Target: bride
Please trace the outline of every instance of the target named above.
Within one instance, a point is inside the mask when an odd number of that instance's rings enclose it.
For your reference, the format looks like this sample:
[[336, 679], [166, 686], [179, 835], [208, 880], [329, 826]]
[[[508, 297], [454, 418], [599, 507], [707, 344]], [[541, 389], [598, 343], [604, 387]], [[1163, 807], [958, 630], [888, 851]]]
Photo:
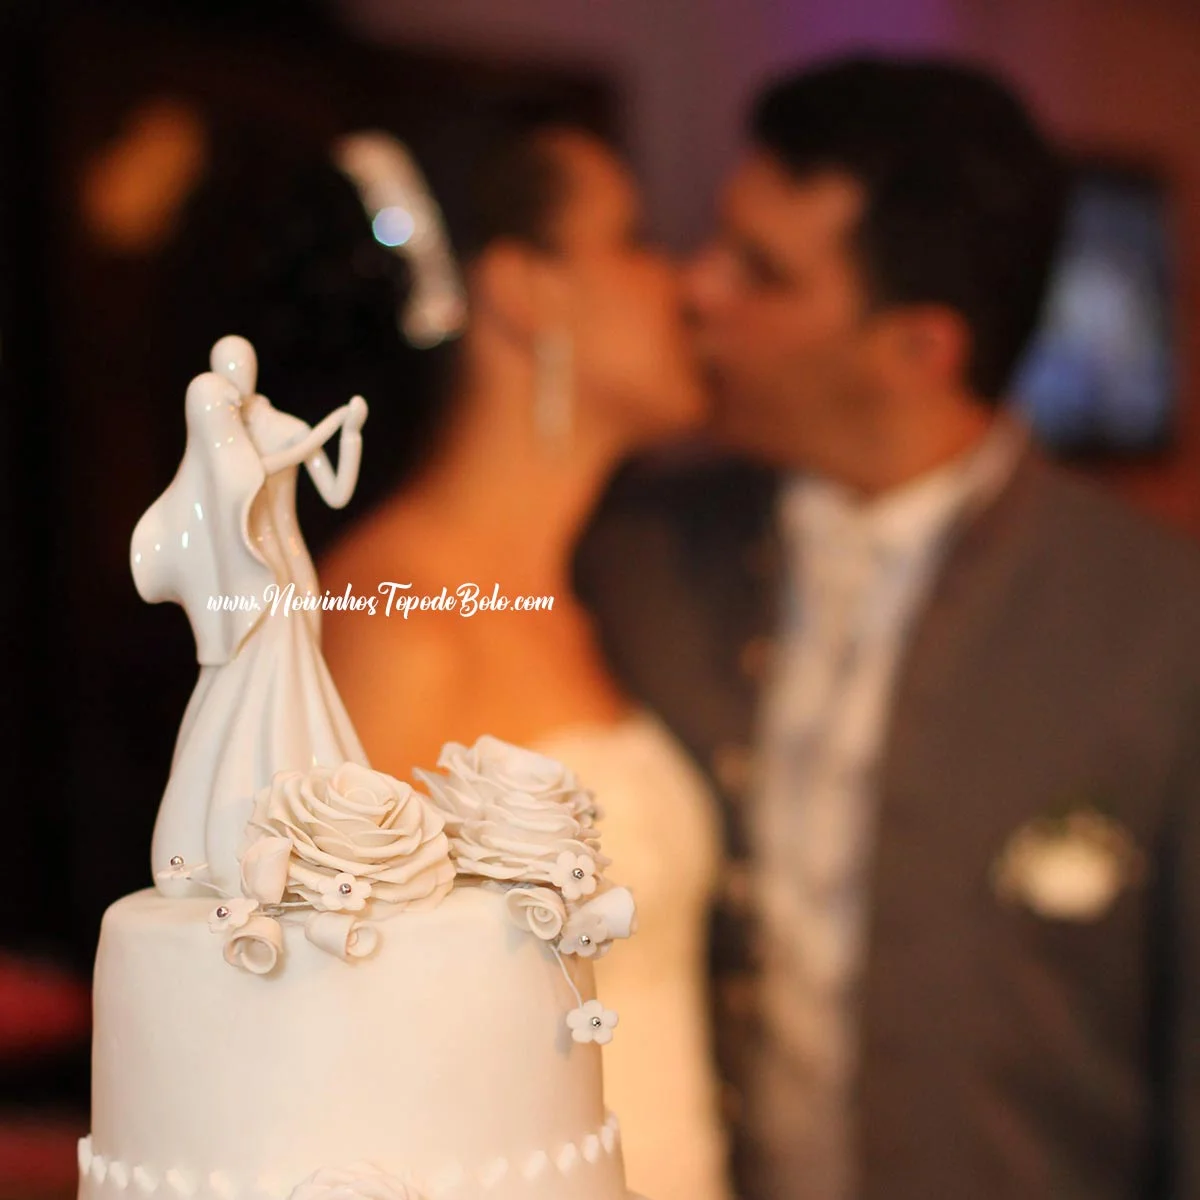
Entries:
[[[207, 863], [209, 879], [225, 891], [239, 890], [237, 854], [254, 795], [278, 769], [297, 763], [367, 761], [320, 653], [318, 613], [272, 611], [272, 598], [295, 583], [297, 592], [315, 591], [315, 575], [296, 522], [295, 495], [298, 467], [305, 465], [324, 500], [332, 506], [344, 506], [354, 489], [367, 406], [359, 396], [313, 428], [254, 395], [255, 353], [243, 338], [225, 338], [213, 348], [213, 372], [197, 376], [188, 388], [185, 405], [188, 443], [174, 481], [138, 522], [131, 542], [131, 563], [137, 591], [147, 602], [174, 601], [184, 607], [195, 635], [200, 675], [182, 720], [152, 842], [152, 866], [156, 876], [179, 858], [192, 867]], [[335, 473], [320, 446], [341, 429], [338, 469]]]
[[[474, 584], [485, 594], [553, 596], [553, 608], [534, 612], [440, 612], [323, 614], [326, 657], [373, 767], [409, 779], [413, 764], [432, 764], [447, 739], [471, 744], [482, 732], [533, 747], [568, 764], [597, 795], [614, 882], [630, 886], [638, 899], [639, 935], [596, 965], [599, 993], [621, 1014], [620, 1036], [603, 1050], [606, 1102], [619, 1116], [630, 1188], [658, 1200], [728, 1200], [723, 1139], [709, 1038], [705, 950], [707, 911], [719, 868], [716, 804], [689, 758], [661, 722], [621, 689], [571, 585], [573, 549], [613, 471], [622, 458], [690, 430], [702, 417], [702, 395], [682, 328], [674, 269], [639, 238], [639, 196], [628, 171], [602, 141], [573, 128], [541, 127], [509, 138], [478, 178], [450, 231], [465, 260], [465, 278], [457, 275], [432, 197], [402, 146], [379, 135], [339, 145], [339, 166], [266, 152], [251, 159], [260, 179], [233, 172], [209, 185], [227, 237], [237, 211], [246, 252], [229, 254], [187, 293], [220, 296], [266, 360], [294, 371], [281, 393], [362, 391], [371, 397], [376, 435], [359, 490], [372, 493], [371, 469], [388, 459], [402, 479], [389, 482], [320, 564], [323, 586], [373, 596], [389, 581], [415, 597]], [[460, 332], [464, 294], [469, 317], [459, 337], [429, 350], [438, 337]], [[437, 363], [446, 386], [422, 386]]]
[[447, 737], [469, 742], [485, 731], [565, 761], [596, 794], [603, 811], [600, 836], [618, 882], [631, 886], [639, 904], [639, 935], [596, 966], [599, 993], [621, 1014], [621, 1033], [604, 1052], [605, 1100], [621, 1119], [629, 1187], [656, 1200], [719, 1200], [726, 1195], [705, 999], [705, 919], [718, 861], [714, 805], [697, 771], [660, 721], [624, 694], [598, 647], [588, 615], [572, 591], [571, 564], [575, 544], [614, 468], [625, 455], [685, 430], [701, 417], [701, 395], [684, 337], [672, 268], [639, 240], [639, 200], [629, 174], [607, 147], [578, 131], [546, 130], [515, 146], [498, 170], [525, 206], [496, 217], [467, 269], [470, 321], [456, 350], [458, 363], [437, 443], [416, 477], [353, 531], [322, 566], [327, 583], [371, 590], [382, 580], [405, 582], [416, 596], [472, 584], [510, 596], [554, 596], [553, 609], [534, 613], [422, 613], [369, 620], [348, 616], [329, 620], [328, 659], [375, 764], [398, 774], [414, 762], [431, 762]]

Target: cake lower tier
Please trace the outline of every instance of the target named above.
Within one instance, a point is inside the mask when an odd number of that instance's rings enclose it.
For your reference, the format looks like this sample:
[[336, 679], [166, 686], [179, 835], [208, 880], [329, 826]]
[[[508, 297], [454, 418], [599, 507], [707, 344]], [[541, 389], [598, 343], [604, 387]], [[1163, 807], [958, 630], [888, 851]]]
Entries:
[[[564, 1017], [577, 1000], [545, 944], [509, 923], [502, 895], [486, 888], [460, 887], [431, 913], [401, 913], [379, 925], [380, 944], [370, 957], [349, 963], [310, 944], [301, 926], [286, 926], [282, 960], [270, 975], [255, 976], [225, 962], [221, 938], [208, 930], [211, 901], [163, 898], [150, 890], [114, 903], [104, 918], [96, 966], [92, 1134], [80, 1145], [80, 1200], [146, 1196], [228, 1200], [289, 1196], [299, 1184], [322, 1172], [304, 1200], [361, 1196], [375, 1200], [626, 1200], [617, 1123], [603, 1108], [599, 1046], [573, 1042]], [[572, 962], [572, 975], [585, 1000], [593, 994], [588, 964]], [[337, 1191], [341, 1171], [360, 1181]]]

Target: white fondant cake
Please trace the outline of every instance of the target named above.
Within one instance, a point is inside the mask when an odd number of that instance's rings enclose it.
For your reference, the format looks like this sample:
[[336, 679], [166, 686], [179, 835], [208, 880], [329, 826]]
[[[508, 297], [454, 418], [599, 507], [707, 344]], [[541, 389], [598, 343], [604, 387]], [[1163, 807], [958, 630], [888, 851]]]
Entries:
[[[81, 1197], [192, 1196], [219, 1200], [283, 1196], [322, 1168], [371, 1162], [392, 1177], [417, 1179], [420, 1197], [502, 1200], [614, 1200], [625, 1197], [616, 1122], [602, 1111], [600, 1046], [575, 1044], [562, 1016], [575, 1004], [566, 981], [544, 943], [510, 923], [503, 895], [477, 886], [458, 888], [434, 911], [399, 915], [386, 923], [374, 956], [351, 965], [308, 943], [301, 928], [286, 929], [287, 959], [276, 978], [232, 969], [214, 949], [205, 900], [172, 900], [148, 890], [122, 899], [105, 916], [96, 973], [93, 1133], [84, 1155]], [[577, 961], [571, 970], [581, 992], [591, 995], [591, 965]]]
[[[303, 465], [329, 503], [344, 503], [353, 489], [365, 404], [358, 398], [312, 429], [253, 395], [254, 351], [240, 338], [214, 346], [213, 372], [194, 380], [188, 392], [189, 443], [180, 473], [134, 531], [134, 578], [144, 598], [183, 604], [196, 633], [202, 673], [183, 721], [155, 835], [155, 888], [120, 899], [105, 914], [95, 971], [92, 1134], [80, 1143], [80, 1200], [150, 1197], [189, 1200], [625, 1200], [618, 1123], [603, 1109], [600, 1055], [618, 1021], [594, 996], [590, 960], [635, 930], [633, 897], [605, 879], [593, 798], [560, 763], [490, 738], [443, 748], [436, 772], [414, 771], [425, 791], [369, 769], [320, 654], [318, 611], [271, 607], [271, 597], [315, 578], [294, 521], [294, 476]], [[319, 446], [339, 428], [343, 434], [336, 476]], [[228, 587], [270, 578], [262, 596], [228, 596]]]

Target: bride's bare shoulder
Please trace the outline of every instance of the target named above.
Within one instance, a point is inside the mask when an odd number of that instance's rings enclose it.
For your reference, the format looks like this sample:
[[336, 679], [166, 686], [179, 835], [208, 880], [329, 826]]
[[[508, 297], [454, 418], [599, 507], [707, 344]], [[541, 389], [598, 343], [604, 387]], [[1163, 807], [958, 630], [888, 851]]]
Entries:
[[334, 590], [343, 588], [348, 581], [359, 585], [365, 579], [377, 574], [380, 567], [390, 557], [389, 548], [395, 541], [397, 518], [396, 505], [386, 501], [352, 523], [322, 555], [319, 566], [322, 586]]
[[322, 558], [319, 568], [322, 589], [337, 597], [349, 595], [356, 604], [328, 610], [322, 615], [322, 647], [327, 664], [371, 762], [380, 769], [406, 777], [413, 762], [421, 762], [445, 740], [444, 731], [456, 698], [469, 691], [463, 648], [450, 622], [428, 612], [406, 618], [395, 602], [406, 593], [422, 592], [426, 585], [412, 573], [418, 557], [398, 518], [397, 506], [386, 503], [355, 524]]
[[470, 682], [461, 648], [447, 630], [393, 613], [389, 617], [379, 605], [373, 614], [368, 610], [326, 613], [323, 618], [322, 636], [324, 655], [335, 683], [372, 765], [400, 778], [407, 778], [413, 763], [432, 765], [440, 745], [454, 734], [454, 718], [464, 696], [470, 696]]

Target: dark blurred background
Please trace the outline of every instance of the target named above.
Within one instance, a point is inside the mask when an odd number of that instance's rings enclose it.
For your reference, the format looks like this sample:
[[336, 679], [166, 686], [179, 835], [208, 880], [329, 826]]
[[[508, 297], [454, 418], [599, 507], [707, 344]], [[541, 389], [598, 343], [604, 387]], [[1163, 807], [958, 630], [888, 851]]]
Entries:
[[[466, 190], [464, 167], [512, 113], [544, 106], [606, 130], [627, 150], [647, 191], [654, 234], [682, 253], [704, 236], [721, 174], [737, 156], [743, 98], [773, 69], [855, 47], [944, 50], [980, 59], [1008, 75], [1070, 149], [1079, 167], [1076, 199], [1044, 326], [1016, 384], [1045, 444], [1164, 520], [1200, 537], [1200, 376], [1200, 12], [1184, 0], [865, 0], [851, 9], [837, 0], [439, 0], [350, 0], [324, 4], [161, 0], [160, 4], [0, 4], [0, 555], [7, 583], [0, 593], [0, 673], [8, 800], [6, 880], [17, 918], [6, 922], [0, 996], [0, 1196], [73, 1193], [73, 1136], [86, 1126], [86, 985], [100, 914], [115, 897], [148, 883], [148, 842], [176, 728], [193, 682], [191, 633], [173, 606], [142, 606], [128, 576], [128, 537], [138, 516], [171, 477], [183, 444], [182, 393], [219, 328], [199, 327], [196, 258], [218, 265], [223, 246], [179, 246], [178, 225], [191, 191], [262, 144], [328, 142], [344, 131], [381, 126], [406, 139], [452, 220]], [[388, 444], [387, 412], [372, 410], [375, 444]], [[273, 396], [271, 363], [263, 363], [262, 391]]]

